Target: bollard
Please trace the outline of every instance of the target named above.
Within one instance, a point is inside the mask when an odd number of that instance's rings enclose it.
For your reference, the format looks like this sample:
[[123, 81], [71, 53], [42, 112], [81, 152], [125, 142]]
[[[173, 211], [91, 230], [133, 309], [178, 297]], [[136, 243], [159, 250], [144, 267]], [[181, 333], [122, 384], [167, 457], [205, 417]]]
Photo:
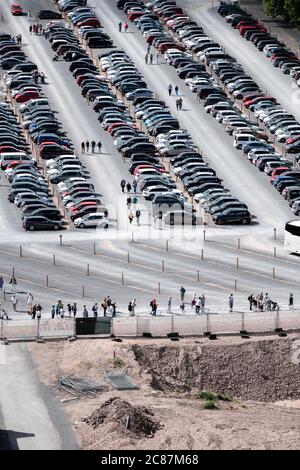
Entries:
[[53, 256], [53, 266], [56, 266], [56, 257], [54, 253]]
[[276, 234], [277, 230], [275, 227], [273, 230], [274, 234], [274, 238], [276, 241], [277, 236], [277, 232]]
[[236, 261], [236, 269], [239, 269], [239, 259], [237, 256]]
[[278, 257], [277, 256], [277, 250], [275, 246], [274, 248], [274, 258]]
[[245, 331], [245, 325], [244, 318], [245, 314], [243, 312], [242, 314], [241, 321], [242, 319], [241, 324], [241, 331]]
[[23, 256], [22, 251], [22, 247], [20, 244], [19, 251], [19, 256], [22, 257]]
[[237, 291], [237, 281], [235, 278], [234, 285], [234, 290]]
[[273, 267], [272, 273], [272, 277], [275, 279], [276, 278], [275, 267]]
[[134, 243], [134, 236], [132, 231], [132, 241], [131, 239], [132, 243]]
[[200, 272], [201, 271], [197, 270], [197, 282], [201, 281], [200, 280]]
[[3, 341], [4, 340], [3, 335], [3, 322], [4, 324], [3, 319], [1, 319], [1, 325], [0, 336], [0, 340]]
[[204, 258], [204, 251], [202, 248], [201, 253], [201, 260], [205, 259]]
[[94, 254], [98, 254], [96, 252], [96, 243], [94, 242], [93, 246], [93, 250]]
[[84, 299], [85, 295], [85, 287], [83, 284], [82, 289], [82, 296]]
[[166, 252], [170, 251], [169, 250], [169, 243], [167, 239], [166, 241]]
[[206, 230], [203, 230], [203, 239], [205, 242], [206, 238]]
[[86, 273], [88, 277], [90, 274], [90, 267], [88, 263], [87, 265], [87, 270]]
[[62, 246], [62, 235], [61, 234], [59, 235], [60, 241], [60, 246]]
[[49, 278], [47, 274], [46, 277], [46, 287], [49, 287]]
[[237, 246], [239, 250], [240, 248], [240, 238], [238, 238]]
[[163, 259], [161, 264], [162, 268], [163, 273], [165, 270], [165, 264]]
[[161, 294], [161, 291], [160, 282], [158, 282], [158, 294]]
[[127, 254], [127, 262], [130, 263], [130, 255], [128, 251]]
[[13, 266], [12, 271], [12, 277], [15, 277], [15, 269]]
[[3, 292], [3, 299], [6, 300], [6, 291], [4, 287]]
[[123, 286], [125, 284], [124, 279], [124, 274], [122, 273], [121, 278], [121, 282]]

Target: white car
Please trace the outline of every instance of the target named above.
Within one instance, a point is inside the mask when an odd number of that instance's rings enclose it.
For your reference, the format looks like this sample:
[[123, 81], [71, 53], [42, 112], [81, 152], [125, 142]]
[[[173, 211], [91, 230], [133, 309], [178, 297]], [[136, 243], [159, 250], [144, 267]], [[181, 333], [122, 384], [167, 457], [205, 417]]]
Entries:
[[90, 227], [91, 228], [98, 227], [107, 228], [111, 223], [107, 218], [103, 212], [94, 212], [96, 213], [86, 214], [85, 216], [75, 219], [74, 223], [75, 227], [80, 228], [86, 228]]

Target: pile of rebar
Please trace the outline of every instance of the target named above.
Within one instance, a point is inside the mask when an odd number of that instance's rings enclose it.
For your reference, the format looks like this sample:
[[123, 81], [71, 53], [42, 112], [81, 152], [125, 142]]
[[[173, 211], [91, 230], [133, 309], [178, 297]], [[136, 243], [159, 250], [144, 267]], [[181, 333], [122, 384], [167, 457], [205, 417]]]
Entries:
[[59, 388], [64, 390], [68, 392], [77, 397], [89, 395], [94, 396], [99, 393], [103, 391], [107, 388], [105, 385], [90, 381], [87, 380], [81, 377], [61, 376], [58, 382]]

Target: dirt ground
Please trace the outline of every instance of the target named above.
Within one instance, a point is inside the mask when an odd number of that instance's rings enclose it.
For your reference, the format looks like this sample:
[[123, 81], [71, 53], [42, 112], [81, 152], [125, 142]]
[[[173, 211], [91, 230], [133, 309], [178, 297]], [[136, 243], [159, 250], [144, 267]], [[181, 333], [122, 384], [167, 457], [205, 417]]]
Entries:
[[[46, 384], [54, 388], [58, 399], [74, 427], [81, 449], [146, 449], [150, 450], [203, 449], [300, 449], [300, 367], [292, 361], [293, 342], [300, 339], [299, 335], [289, 335], [289, 338], [252, 338], [248, 341], [237, 338], [223, 338], [213, 342], [205, 339], [181, 339], [176, 343], [166, 339], [126, 339], [119, 343], [107, 339], [83, 340], [70, 342], [27, 343], [41, 380]], [[66, 392], [58, 389], [57, 382], [61, 375], [78, 376], [105, 384], [104, 371], [121, 369], [126, 372], [140, 389], [121, 391], [108, 387], [94, 398], [84, 397], [76, 399]], [[205, 400], [194, 397], [198, 389], [225, 393], [232, 397], [232, 401], [216, 400], [216, 409], [204, 409]], [[130, 427], [126, 421], [129, 416], [131, 421]], [[151, 433], [143, 431], [150, 427]]]

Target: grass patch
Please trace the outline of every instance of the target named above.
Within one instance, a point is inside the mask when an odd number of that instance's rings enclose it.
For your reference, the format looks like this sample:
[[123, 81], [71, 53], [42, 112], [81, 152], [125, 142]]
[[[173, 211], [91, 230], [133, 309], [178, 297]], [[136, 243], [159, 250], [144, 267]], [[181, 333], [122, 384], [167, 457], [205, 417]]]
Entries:
[[79, 367], [85, 370], [89, 370], [93, 367], [93, 363], [91, 361], [87, 360], [84, 360], [79, 363]]
[[114, 368], [122, 368], [125, 364], [125, 363], [122, 359], [118, 357], [115, 357], [113, 358], [109, 361], [110, 365]]
[[217, 399], [224, 401], [231, 402], [233, 401], [233, 399], [230, 395], [219, 392], [218, 394], [217, 392]]
[[214, 401], [217, 399], [217, 394], [214, 393], [214, 392], [202, 390], [200, 390], [195, 393], [195, 397], [198, 399], [202, 399]]
[[217, 408], [215, 400], [206, 400], [204, 403], [204, 409], [209, 409], [207, 410], [215, 409]]

